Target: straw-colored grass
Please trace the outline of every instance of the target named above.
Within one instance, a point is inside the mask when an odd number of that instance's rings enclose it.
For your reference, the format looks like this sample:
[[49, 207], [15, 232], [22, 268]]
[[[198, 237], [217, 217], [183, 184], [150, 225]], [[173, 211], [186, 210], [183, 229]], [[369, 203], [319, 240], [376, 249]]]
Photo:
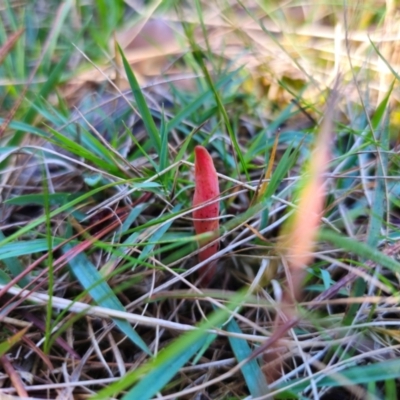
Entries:
[[[309, 399], [396, 399], [399, 385], [399, 224], [398, 147], [399, 11], [395, 2], [269, 2], [241, 1], [149, 2], [96, 0], [80, 2], [69, 1], [5, 2], [0, 8], [0, 398], [73, 399]], [[219, 209], [219, 231], [195, 237], [192, 214], [193, 208], [194, 176], [194, 146], [207, 146], [219, 176]], [[198, 242], [211, 246], [219, 242], [219, 250], [208, 259], [198, 262]], [[208, 263], [217, 263], [216, 274], [208, 287], [202, 287], [201, 272]]]

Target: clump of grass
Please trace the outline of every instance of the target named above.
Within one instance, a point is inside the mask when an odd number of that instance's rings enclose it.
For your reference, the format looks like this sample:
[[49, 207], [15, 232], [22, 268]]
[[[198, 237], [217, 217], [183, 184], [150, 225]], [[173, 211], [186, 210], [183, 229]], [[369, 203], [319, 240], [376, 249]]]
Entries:
[[[7, 4], [0, 11], [0, 77], [1, 203], [0, 258], [0, 371], [3, 383], [0, 393], [37, 398], [84, 398], [163, 399], [200, 397], [216, 399], [318, 398], [396, 398], [399, 375], [397, 322], [398, 284], [398, 204], [397, 113], [396, 23], [389, 2], [316, 6], [297, 3], [259, 5], [251, 2], [209, 5], [204, 2], [135, 6], [119, 2], [94, 1], [91, 5], [68, 1]], [[206, 146], [214, 161], [220, 184], [220, 206], [219, 251], [201, 263], [192, 217], [194, 147]], [[210, 262], [218, 264], [212, 286], [201, 288], [197, 273]], [[336, 98], [326, 111], [328, 97]]]

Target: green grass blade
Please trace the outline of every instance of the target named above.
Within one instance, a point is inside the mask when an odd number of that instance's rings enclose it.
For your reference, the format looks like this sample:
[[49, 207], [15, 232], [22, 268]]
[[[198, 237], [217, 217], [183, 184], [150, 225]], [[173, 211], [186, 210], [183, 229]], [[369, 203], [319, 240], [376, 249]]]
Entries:
[[[201, 107], [211, 99], [214, 95], [211, 89], [208, 89], [201, 94], [186, 106], [179, 110], [175, 116], [169, 121], [168, 121], [166, 129], [168, 133], [169, 132], [176, 127], [181, 123], [188, 117], [194, 113]], [[241, 71], [242, 67], [232, 71], [225, 75], [218, 81], [214, 85], [216, 89], [220, 89], [230, 81]]]
[[43, 192], [44, 206], [45, 228], [46, 242], [48, 247], [47, 264], [48, 289], [47, 290], [49, 296], [49, 300], [46, 306], [45, 331], [44, 340], [44, 350], [45, 354], [49, 354], [51, 349], [52, 319], [53, 311], [52, 299], [53, 295], [55, 278], [54, 276], [53, 255], [52, 247], [53, 243], [52, 236], [52, 221], [50, 217], [50, 209], [49, 190], [46, 171], [43, 167], [42, 175], [43, 179]]
[[[162, 171], [168, 167], [169, 154], [168, 139], [168, 132], [166, 129], [167, 121], [166, 121], [164, 113], [163, 113], [161, 117], [161, 124], [160, 128], [161, 140], [161, 144], [160, 159], [159, 163], [158, 172]], [[161, 178], [163, 182], [163, 183], [165, 187], [169, 179], [169, 174], [164, 174]]]
[[[174, 221], [171, 219], [169, 222], [165, 223], [160, 227], [157, 227], [157, 228], [154, 234], [150, 237], [149, 241], [150, 243], [144, 247], [139, 257], [138, 258], [139, 260], [143, 260], [149, 256], [149, 255], [156, 245], [161, 239], [168, 230]], [[178, 213], [181, 208], [181, 204], [179, 204], [173, 208], [171, 212], [173, 214]]]
[[399, 399], [398, 398], [398, 391], [396, 385], [396, 381], [393, 377], [392, 379], [386, 379], [385, 382], [385, 393], [386, 399], [395, 400]]
[[[47, 239], [33, 239], [35, 240], [20, 241], [13, 243], [8, 243], [0, 247], [0, 260], [4, 260], [5, 263], [7, 259], [11, 259], [13, 258], [45, 251], [49, 251]], [[52, 237], [53, 245], [57, 245], [62, 243], [63, 239]], [[0, 239], [5, 239], [5, 236], [0, 232]]]
[[27, 332], [29, 328], [29, 326], [28, 326], [13, 335], [6, 340], [0, 343], [0, 357], [4, 355], [9, 352], [10, 349], [22, 339]]
[[[125, 309], [108, 284], [104, 280], [104, 278], [83, 253], [79, 253], [68, 261], [72, 271], [84, 289], [88, 290], [89, 293], [96, 303], [104, 307], [121, 311], [125, 311]], [[131, 341], [143, 351], [151, 356], [151, 352], [145, 343], [128, 322], [114, 318], [114, 323], [118, 326], [121, 331], [129, 337]], [[74, 248], [71, 244], [66, 244], [63, 248], [63, 253], [65, 254]]]
[[130, 391], [121, 399], [126, 400], [133, 400], [140, 399], [147, 400], [152, 398], [159, 391], [177, 374], [181, 367], [187, 363], [200, 349], [207, 339], [209, 335], [204, 335], [204, 336], [188, 347], [184, 347], [167, 362], [165, 362], [154, 368]]
[[59, 141], [63, 148], [79, 156], [80, 157], [84, 157], [87, 161], [91, 161], [97, 166], [108, 172], [113, 173], [118, 173], [118, 168], [113, 164], [111, 164], [111, 158], [105, 161], [96, 155], [94, 151], [89, 151], [83, 146], [79, 144], [75, 141], [69, 138], [58, 132], [54, 129], [48, 127], [49, 130], [54, 136]]
[[[388, 114], [388, 102], [393, 88], [393, 84], [392, 87], [379, 106], [371, 122], [375, 130], [380, 127], [377, 137], [379, 140], [379, 144], [376, 144], [384, 151], [376, 150], [380, 153], [377, 158], [377, 164], [376, 175], [379, 177], [383, 177], [387, 175], [388, 165], [388, 158], [386, 153], [389, 149], [389, 142], [390, 138], [389, 129], [387, 125]], [[367, 244], [373, 247], [376, 247], [381, 237], [381, 231], [384, 219], [384, 215], [386, 210], [386, 203], [385, 178], [377, 178], [371, 208], [371, 218], [369, 224], [367, 239]]]
[[[16, 255], [7, 256], [2, 259], [1, 254], [4, 250], [5, 245], [0, 248], [0, 260], [2, 260], [11, 274], [14, 278], [23, 272], [25, 269], [22, 264], [19, 260]], [[29, 284], [29, 278], [26, 276], [19, 280], [19, 284], [21, 287], [25, 286]], [[20, 242], [12, 245], [18, 250], [22, 249], [21, 248], [26, 250], [25, 246], [21, 246]], [[6, 239], [4, 235], [0, 230], [0, 240]], [[32, 254], [29, 250], [26, 254]]]
[[223, 118], [225, 125], [234, 148], [235, 152], [239, 159], [242, 169], [246, 176], [247, 181], [250, 181], [250, 176], [247, 169], [247, 165], [243, 155], [239, 146], [237, 138], [232, 128], [227, 112], [219, 94], [203, 61], [201, 57], [198, 58], [201, 60], [201, 64], [203, 68], [203, 71], [207, 79], [209, 85], [211, 89], [214, 94], [217, 104], [219, 110]]
[[[326, 376], [319, 380], [314, 381], [317, 387], [342, 387], [345, 379], [351, 385], [358, 385], [367, 384], [370, 382], [376, 382], [385, 381], [388, 379], [396, 379], [400, 378], [400, 359], [389, 360], [377, 362], [373, 364], [351, 367], [337, 374], [337, 377], [333, 376]], [[309, 384], [308, 379], [307, 381], [290, 388], [291, 391], [296, 391], [300, 392], [306, 388]]]
[[[63, 73], [64, 73], [67, 64], [70, 60], [71, 55], [74, 48], [71, 44], [65, 52], [63, 56], [55, 68], [51, 72], [37, 95], [37, 99], [41, 100], [42, 98], [46, 98], [54, 89], [59, 82]], [[37, 113], [36, 109], [34, 107], [30, 107], [25, 116], [24, 121], [25, 125], [30, 125], [33, 121]], [[26, 133], [22, 131], [17, 131], [8, 144], [13, 146], [14, 145], [19, 145]], [[77, 39], [79, 38], [82, 32], [82, 31], [77, 35]]]
[[151, 113], [148, 107], [140, 86], [121, 48], [118, 45], [118, 49], [121, 55], [123, 62], [125, 71], [127, 75], [130, 86], [142, 119], [153, 145], [159, 155], [161, 151], [161, 140], [160, 135]]
[[[43, 137], [47, 137], [48, 136], [46, 132], [42, 130], [27, 123], [19, 121], [14, 120], [10, 122], [9, 127], [10, 128], [18, 131], [22, 130], [28, 133], [32, 133], [37, 134]], [[2, 124], [5, 122], [5, 118], [0, 118], [0, 124]]]
[[[37, 205], [44, 206], [44, 194], [28, 194], [26, 195], [21, 195], [17, 197], [12, 198], [5, 200], [3, 204], [24, 206], [29, 205]], [[48, 199], [51, 206], [56, 206], [65, 204], [70, 201], [79, 197], [83, 193], [53, 193], [48, 195]]]
[[[263, 396], [269, 393], [268, 385], [265, 377], [256, 359], [252, 359], [243, 366], [241, 370], [246, 382], [249, 391], [252, 397], [254, 398]], [[241, 362], [251, 356], [252, 352], [248, 344], [244, 339], [240, 339], [235, 337], [229, 336], [228, 338], [233, 351], [238, 362]], [[238, 334], [242, 334], [240, 328], [234, 319], [231, 319], [225, 329], [229, 332]]]
[[360, 242], [354, 239], [343, 236], [336, 233], [332, 231], [323, 229], [319, 233], [319, 240], [328, 241], [336, 246], [341, 248], [352, 253], [356, 254], [362, 258], [371, 260], [397, 273], [400, 273], [400, 263], [394, 259], [375, 249], [365, 243]]
[[219, 111], [221, 115], [229, 135], [231, 141], [235, 150], [236, 155], [238, 156], [241, 167], [245, 174], [248, 181], [250, 181], [250, 178], [245, 160], [240, 148], [237, 138], [232, 128], [229, 117], [226, 110], [219, 93], [213, 81], [205, 63], [203, 58], [204, 54], [198, 45], [194, 37], [194, 33], [189, 29], [187, 25], [183, 24], [185, 32], [193, 51], [193, 54], [205, 77], [208, 85], [214, 95], [215, 100]]
[[67, 0], [60, 4], [60, 8], [57, 16], [54, 20], [50, 33], [51, 35], [49, 45], [46, 53], [43, 58], [42, 68], [47, 74], [50, 68], [51, 61], [54, 57], [54, 52], [61, 33], [64, 26], [65, 21], [71, 13], [71, 9], [74, 4], [74, 0]]
[[232, 301], [227, 308], [212, 312], [205, 321], [198, 325], [198, 329], [192, 331], [184, 334], [167, 347], [159, 352], [157, 356], [135, 370], [128, 373], [117, 382], [104, 389], [92, 397], [91, 400], [100, 400], [112, 397], [137, 383], [123, 398], [125, 400], [146, 400], [151, 398], [165, 386], [186, 362], [192, 358], [201, 348], [207, 339], [209, 335], [205, 330], [213, 328], [217, 326], [221, 326], [228, 316], [230, 310], [235, 309], [243, 300], [244, 294], [240, 291], [231, 299]]

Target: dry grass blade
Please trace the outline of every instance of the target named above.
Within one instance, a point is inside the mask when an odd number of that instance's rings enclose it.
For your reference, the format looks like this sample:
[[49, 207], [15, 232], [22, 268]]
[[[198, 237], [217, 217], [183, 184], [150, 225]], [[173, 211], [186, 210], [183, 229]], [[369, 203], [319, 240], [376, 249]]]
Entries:
[[[289, 321], [293, 320], [296, 316], [296, 302], [300, 301], [303, 288], [303, 283], [305, 276], [305, 268], [313, 258], [313, 251], [317, 234], [321, 221], [325, 197], [324, 174], [330, 160], [330, 145], [332, 138], [334, 112], [337, 102], [337, 84], [327, 103], [325, 114], [309, 163], [306, 169], [299, 195], [298, 207], [290, 220], [286, 223], [277, 245], [282, 255], [285, 265], [287, 284], [284, 288], [281, 304], [275, 319], [275, 330], [287, 330], [290, 325]], [[280, 357], [283, 351], [278, 341], [273, 346], [270, 352], [265, 354], [264, 358], [267, 363], [265, 370], [269, 382], [273, 382], [280, 377], [282, 368]]]
[[2, 64], [4, 60], [12, 49], [23, 33], [24, 33], [25, 29], [21, 28], [12, 34], [8, 37], [6, 43], [3, 44], [0, 48], [0, 65]]
[[[399, 29], [394, 2], [368, 0], [343, 4], [277, 3], [242, 0], [180, 2], [177, 10], [172, 2], [84, 2], [7, 2], [0, 10], [0, 179], [1, 204], [0, 273], [0, 343], [4, 344], [22, 328], [30, 329], [13, 347], [2, 346], [8, 359], [0, 361], [1, 397], [18, 394], [41, 398], [133, 398], [143, 400], [185, 398], [208, 399], [289, 398], [319, 400], [361, 398], [396, 398], [400, 380], [399, 287], [400, 164], [398, 155], [400, 115], [398, 111]], [[220, 191], [194, 206], [192, 200], [195, 187], [193, 156], [196, 146], [206, 147], [215, 163]], [[196, 236], [192, 216], [219, 203], [213, 231]], [[219, 262], [208, 288], [200, 288], [200, 275], [206, 264]], [[341, 75], [340, 100], [334, 85], [339, 71]], [[328, 162], [334, 171], [326, 174]]]
[[18, 394], [21, 398], [27, 398], [28, 394], [26, 390], [25, 389], [23, 382], [20, 376], [14, 368], [8, 357], [8, 355], [4, 355], [0, 357], [0, 362], [3, 366], [4, 369], [11, 381]]

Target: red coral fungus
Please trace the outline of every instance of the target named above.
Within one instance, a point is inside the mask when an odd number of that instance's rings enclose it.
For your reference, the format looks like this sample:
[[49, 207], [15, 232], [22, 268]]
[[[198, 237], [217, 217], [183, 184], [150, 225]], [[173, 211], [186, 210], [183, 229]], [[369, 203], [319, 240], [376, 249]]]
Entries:
[[[218, 177], [211, 157], [207, 150], [201, 146], [195, 146], [195, 189], [193, 201], [193, 207], [196, 208], [203, 203], [207, 203], [212, 200], [216, 200], [210, 204], [193, 211], [194, 225], [196, 234], [201, 234], [218, 230], [219, 226], [219, 202], [217, 199], [219, 195]], [[201, 272], [202, 277], [201, 282], [203, 286], [208, 286], [214, 275], [217, 262], [213, 261], [204, 266]], [[218, 242], [199, 252], [199, 257], [200, 263], [213, 255], [218, 251]], [[200, 247], [204, 247], [214, 239], [201, 240], [199, 243]]]

